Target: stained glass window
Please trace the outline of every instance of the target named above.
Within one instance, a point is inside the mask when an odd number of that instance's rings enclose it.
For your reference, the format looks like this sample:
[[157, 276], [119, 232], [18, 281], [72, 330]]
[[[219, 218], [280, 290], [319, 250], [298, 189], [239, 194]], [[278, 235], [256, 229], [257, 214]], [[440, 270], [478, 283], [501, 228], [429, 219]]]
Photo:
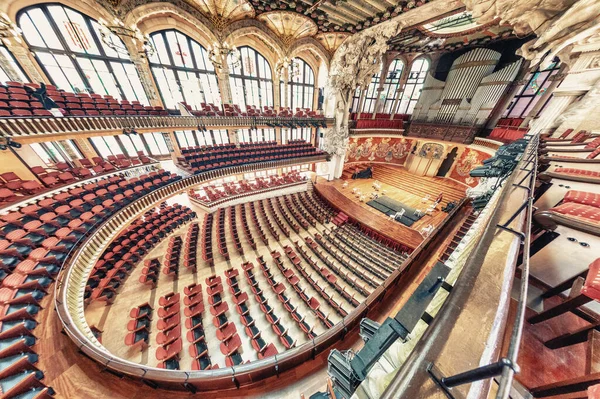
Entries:
[[246, 106], [255, 106], [263, 109], [264, 106], [273, 106], [273, 85], [271, 68], [265, 58], [258, 52], [252, 48], [247, 46], [243, 46], [239, 48], [241, 59], [236, 64], [230, 55], [229, 59], [230, 83], [233, 103], [239, 105], [242, 110], [246, 110]]
[[220, 106], [221, 102], [217, 78], [214, 68], [208, 57], [206, 49], [197, 42], [177, 30], [166, 30], [151, 34], [151, 39], [156, 51], [149, 59], [151, 68], [164, 103], [166, 108], [176, 109], [179, 102], [185, 102], [194, 109], [198, 110], [202, 108], [202, 103], [210, 103]]
[[[19, 13], [18, 24], [23, 31], [23, 35], [45, 73], [58, 88], [74, 92], [86, 92], [112, 96], [118, 99], [136, 100], [145, 105], [149, 104], [138, 74], [120, 38], [110, 32], [104, 39], [98, 22], [70, 8], [57, 4], [43, 4], [27, 8]], [[107, 42], [115, 43], [117, 50], [108, 46]]]

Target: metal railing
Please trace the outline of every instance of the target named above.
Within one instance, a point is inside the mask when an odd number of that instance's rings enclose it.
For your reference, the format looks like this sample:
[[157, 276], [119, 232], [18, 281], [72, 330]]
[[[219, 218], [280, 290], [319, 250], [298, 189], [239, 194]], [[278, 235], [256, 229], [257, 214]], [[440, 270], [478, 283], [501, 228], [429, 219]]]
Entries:
[[[490, 226], [481, 237], [475, 251], [481, 248], [482, 243], [486, 243], [484, 253], [471, 255], [469, 268], [474, 269], [483, 264], [487, 251], [490, 247], [489, 240], [493, 243], [493, 239], [498, 231], [506, 231], [516, 236], [523, 249], [521, 281], [514, 323], [506, 356], [495, 362], [450, 376], [444, 376], [431, 360], [426, 360], [426, 356], [431, 359], [435, 354], [429, 354], [421, 357], [418, 365], [412, 365], [412, 370], [425, 370], [440, 388], [448, 398], [455, 399], [452, 388], [467, 384], [484, 380], [499, 376], [499, 385], [496, 396], [497, 399], [508, 399], [514, 377], [519, 370], [517, 361], [525, 317], [529, 279], [530, 248], [530, 237], [533, 209], [534, 193], [538, 163], [538, 152], [539, 136], [530, 137], [530, 142], [520, 162], [508, 181], [504, 190], [507, 194], [509, 188], [521, 189], [526, 191], [526, 198], [516, 210], [509, 216], [505, 222]], [[399, 391], [406, 386], [402, 380], [404, 373], [398, 372], [383, 394], [382, 398], [398, 397]], [[522, 230], [517, 230], [508, 226], [525, 212]], [[429, 327], [433, 329], [447, 328], [445, 324], [441, 321]], [[432, 332], [427, 336], [435, 339], [436, 333]], [[501, 207], [494, 209], [494, 213], [498, 213]], [[525, 172], [523, 177], [517, 177], [521, 172]], [[491, 221], [498, 218], [492, 215]], [[458, 306], [457, 302], [452, 306]], [[423, 346], [429, 345], [423, 342]], [[416, 346], [414, 352], [418, 350]]]

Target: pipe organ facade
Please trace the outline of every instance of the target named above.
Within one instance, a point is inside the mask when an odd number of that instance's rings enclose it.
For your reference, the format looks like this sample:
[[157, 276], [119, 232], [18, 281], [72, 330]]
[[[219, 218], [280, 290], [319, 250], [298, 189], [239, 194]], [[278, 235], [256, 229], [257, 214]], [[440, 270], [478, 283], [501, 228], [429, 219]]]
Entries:
[[522, 60], [510, 64], [494, 72], [500, 59], [501, 54], [493, 50], [484, 48], [477, 48], [460, 56], [455, 60], [445, 81], [438, 80], [430, 74], [425, 81], [421, 96], [414, 109], [413, 121], [443, 124], [480, 126], [484, 124], [492, 111], [494, 106], [517, 76]]

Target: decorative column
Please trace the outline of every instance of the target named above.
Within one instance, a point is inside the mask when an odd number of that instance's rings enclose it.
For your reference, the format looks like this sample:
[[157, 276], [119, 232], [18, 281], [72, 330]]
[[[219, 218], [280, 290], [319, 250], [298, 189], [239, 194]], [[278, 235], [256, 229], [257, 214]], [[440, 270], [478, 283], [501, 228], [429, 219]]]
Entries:
[[280, 105], [283, 107], [289, 107], [290, 105], [288, 101], [289, 97], [289, 68], [286, 67], [283, 71], [283, 104]]
[[209, 46], [208, 51], [209, 58], [213, 65], [216, 73], [221, 97], [222, 104], [232, 104], [232, 95], [230, 83], [230, 74], [228, 62], [228, 55], [232, 53], [237, 60], [236, 62], [241, 62], [239, 52], [236, 48], [232, 48], [226, 43], [215, 43], [214, 46]]
[[[42, 71], [30, 50], [24, 40], [19, 36], [6, 37], [2, 40], [8, 49], [12, 54], [27, 76], [32, 82], [43, 82], [47, 84], [51, 84], [49, 80]], [[20, 79], [16, 72], [8, 62], [8, 59], [7, 61], [2, 63], [2, 67], [7, 67], [7, 71], [12, 79], [19, 82]], [[0, 61], [4, 59], [4, 57], [0, 57]]]
[[131, 59], [138, 73], [141, 83], [149, 102], [153, 106], [164, 106], [158, 93], [157, 86], [153, 78], [148, 61], [146, 52], [143, 41], [129, 35], [123, 34], [119, 34], [119, 36], [125, 45]]
[[273, 107], [276, 111], [277, 110], [283, 105], [281, 105], [280, 82], [280, 78], [279, 71], [275, 70], [273, 82], [273, 94], [274, 98]]

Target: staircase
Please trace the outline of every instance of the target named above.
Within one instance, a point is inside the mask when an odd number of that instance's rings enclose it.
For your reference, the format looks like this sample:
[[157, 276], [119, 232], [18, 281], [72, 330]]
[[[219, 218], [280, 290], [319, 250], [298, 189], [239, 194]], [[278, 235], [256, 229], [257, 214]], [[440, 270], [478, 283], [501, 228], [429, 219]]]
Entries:
[[465, 220], [451, 241], [446, 248], [440, 259], [442, 262], [446, 262], [473, 224], [477, 217], [472, 211], [471, 213]]
[[344, 213], [343, 212], [339, 212], [334, 218], [332, 222], [337, 226], [340, 227], [344, 225], [347, 221], [349, 217]]

